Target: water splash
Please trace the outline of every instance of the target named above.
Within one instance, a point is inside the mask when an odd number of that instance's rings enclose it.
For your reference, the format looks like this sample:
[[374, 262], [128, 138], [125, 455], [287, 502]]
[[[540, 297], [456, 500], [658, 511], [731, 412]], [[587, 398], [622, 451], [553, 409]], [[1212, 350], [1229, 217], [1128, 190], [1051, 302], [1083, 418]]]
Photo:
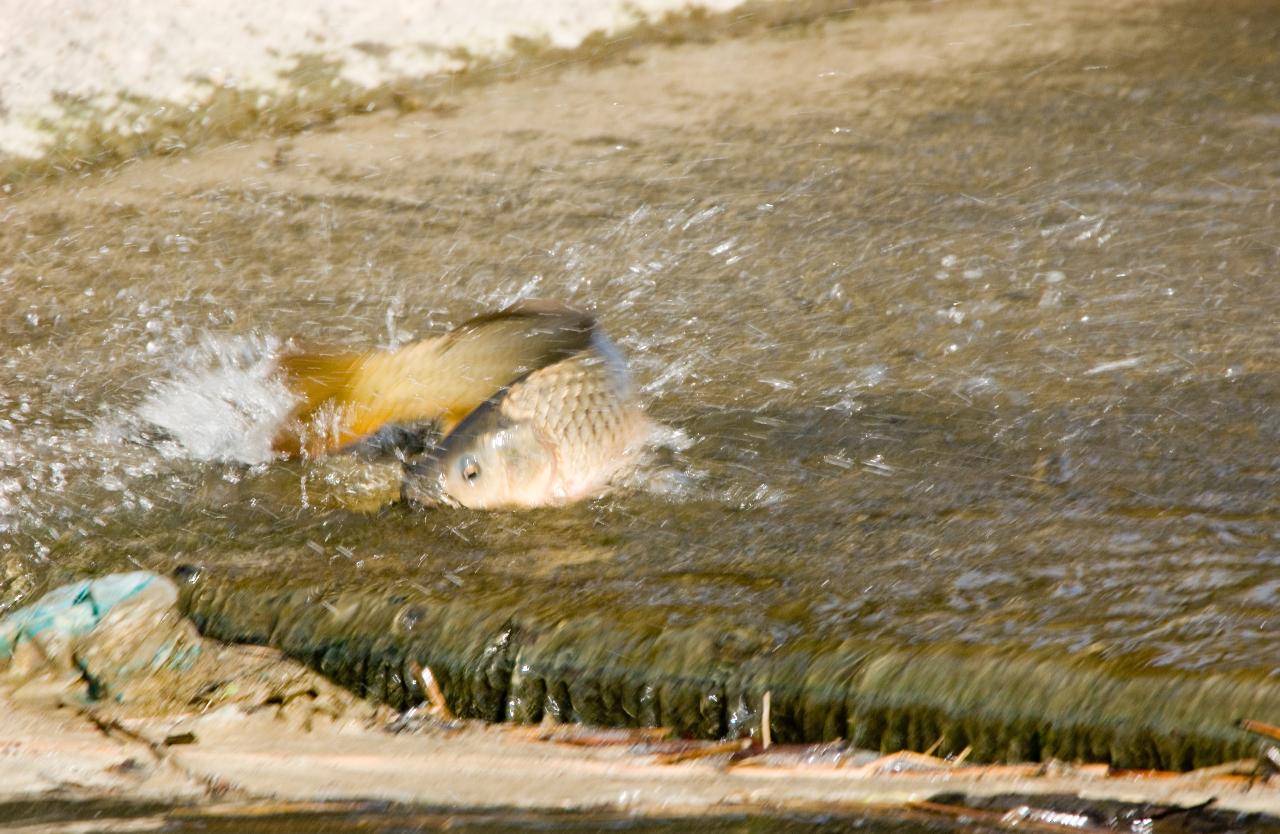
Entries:
[[249, 335], [234, 337], [208, 336], [178, 359], [170, 378], [153, 384], [151, 393], [135, 409], [136, 418], [164, 433], [157, 447], [166, 457], [184, 457], [198, 460], [261, 463], [272, 459], [271, 439], [294, 405], [294, 398], [276, 374], [276, 361], [280, 347], [279, 339], [269, 336]]

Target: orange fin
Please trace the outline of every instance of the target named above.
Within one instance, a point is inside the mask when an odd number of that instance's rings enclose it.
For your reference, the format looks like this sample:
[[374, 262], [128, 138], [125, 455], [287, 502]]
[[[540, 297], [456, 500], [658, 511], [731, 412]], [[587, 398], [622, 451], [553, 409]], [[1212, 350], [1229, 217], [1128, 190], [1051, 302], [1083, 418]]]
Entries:
[[353, 395], [359, 384], [361, 372], [371, 353], [321, 347], [289, 352], [279, 358], [278, 365], [288, 387], [299, 399], [290, 416], [273, 440], [273, 450], [290, 455], [305, 452], [313, 456], [332, 451], [359, 437], [355, 430], [357, 423], [368, 423], [368, 419], [359, 419], [362, 409], [353, 407]]
[[596, 324], [592, 315], [552, 302], [530, 301], [470, 319], [446, 334], [426, 338], [393, 351], [314, 348], [289, 351], [277, 361], [286, 383], [300, 401], [272, 442], [277, 453], [319, 455], [337, 451], [389, 423], [436, 421], [446, 431], [499, 390], [523, 376], [588, 348], [594, 341]]

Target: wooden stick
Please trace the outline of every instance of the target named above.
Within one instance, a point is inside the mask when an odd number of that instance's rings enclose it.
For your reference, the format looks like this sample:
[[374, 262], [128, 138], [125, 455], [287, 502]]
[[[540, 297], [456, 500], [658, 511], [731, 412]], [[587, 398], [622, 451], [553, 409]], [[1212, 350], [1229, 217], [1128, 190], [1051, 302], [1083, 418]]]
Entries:
[[682, 751], [659, 755], [654, 759], [657, 764], [667, 765], [725, 754], [731, 754], [747, 749], [751, 744], [750, 739], [744, 738], [730, 741], [709, 744]]
[[656, 742], [666, 740], [670, 735], [670, 728], [654, 727], [626, 728], [605, 728], [581, 725], [539, 725], [531, 732], [524, 733], [539, 741], [586, 747], [631, 746]]
[[762, 698], [761, 715], [761, 745], [763, 750], [768, 750], [771, 746], [772, 742], [771, 737], [771, 691], [765, 691]]
[[453, 720], [454, 716], [448, 706], [442, 691], [428, 667], [424, 667], [416, 661], [410, 661], [409, 668], [415, 680], [423, 691], [431, 705], [430, 710], [436, 717], [445, 720]]
[[1177, 775], [1181, 778], [1189, 780], [1209, 779], [1234, 775], [1248, 775], [1257, 767], [1257, 759], [1244, 759], [1200, 768]]
[[911, 751], [900, 751], [882, 756], [858, 767], [850, 768], [851, 772], [860, 776], [870, 776], [884, 773], [890, 775], [897, 773], [917, 773], [928, 770], [951, 770], [955, 765], [951, 762], [934, 756], [922, 754]]
[[1237, 723], [1240, 728], [1269, 738], [1280, 742], [1280, 727], [1251, 719], [1242, 719]]
[[974, 780], [987, 779], [1019, 779], [1034, 778], [1046, 775], [1046, 766], [1042, 763], [1019, 763], [1015, 764], [971, 765], [958, 770], [957, 778], [970, 778]]

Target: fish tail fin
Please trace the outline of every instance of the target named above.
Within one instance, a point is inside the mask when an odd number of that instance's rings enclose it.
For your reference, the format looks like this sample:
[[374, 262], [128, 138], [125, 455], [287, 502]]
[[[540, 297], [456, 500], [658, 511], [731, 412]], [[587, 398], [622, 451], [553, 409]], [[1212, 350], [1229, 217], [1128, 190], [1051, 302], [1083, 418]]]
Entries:
[[315, 347], [287, 352], [278, 359], [278, 367], [288, 388], [298, 399], [289, 418], [273, 439], [273, 450], [288, 455], [303, 453], [314, 456], [334, 451], [377, 428], [368, 429], [378, 405], [370, 402], [364, 379], [369, 365], [376, 362], [377, 352]]
[[472, 368], [443, 360], [441, 353], [445, 341], [441, 338], [429, 338], [389, 351], [373, 351], [363, 357], [347, 391], [349, 400], [359, 413], [353, 428], [360, 435], [370, 433], [390, 422], [414, 423], [431, 421], [444, 430], [448, 430], [488, 396], [497, 385], [492, 379], [471, 377]]

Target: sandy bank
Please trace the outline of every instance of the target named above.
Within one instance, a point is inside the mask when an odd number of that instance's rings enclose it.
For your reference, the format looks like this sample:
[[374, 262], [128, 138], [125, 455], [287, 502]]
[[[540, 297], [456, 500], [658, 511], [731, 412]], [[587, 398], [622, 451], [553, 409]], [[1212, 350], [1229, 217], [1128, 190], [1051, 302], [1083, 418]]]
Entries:
[[569, 49], [593, 32], [615, 32], [637, 22], [694, 5], [711, 10], [729, 9], [741, 0], [641, 0], [634, 2], [565, 0], [461, 2], [450, 0], [411, 4], [341, 0], [261, 4], [245, 0], [209, 0], [161, 5], [140, 0], [106, 5], [84, 0], [60, 0], [35, 4], [4, 0], [0, 8], [0, 154], [38, 156], [58, 133], [94, 112], [114, 129], [126, 132], [144, 130], [159, 108], [186, 108], [204, 100], [220, 88], [260, 90], [265, 94], [280, 93], [297, 82], [296, 69], [307, 61], [333, 64], [337, 78], [369, 88], [399, 78], [439, 73], [465, 65], [464, 56], [501, 55], [515, 37]]

